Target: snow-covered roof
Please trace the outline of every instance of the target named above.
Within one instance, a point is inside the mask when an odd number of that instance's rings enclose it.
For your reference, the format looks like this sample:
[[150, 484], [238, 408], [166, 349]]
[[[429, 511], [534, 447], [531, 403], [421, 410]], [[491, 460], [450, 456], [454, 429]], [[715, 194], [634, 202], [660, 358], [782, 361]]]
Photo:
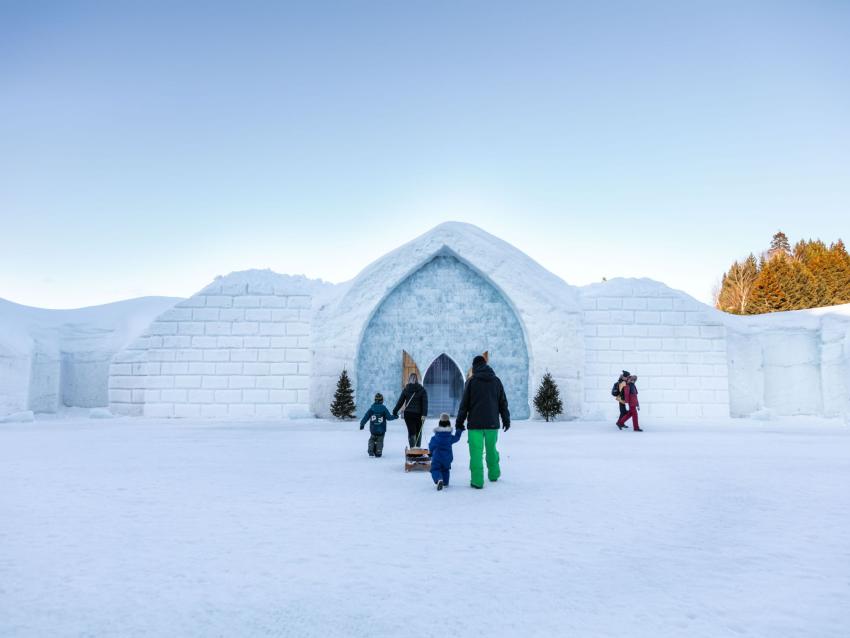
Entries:
[[197, 293], [206, 295], [225, 294], [230, 295], [263, 294], [290, 295], [295, 294], [314, 294], [333, 285], [320, 279], [310, 279], [303, 275], [287, 275], [278, 273], [268, 269], [249, 269], [249, 270], [233, 272], [227, 275], [216, 277], [214, 281]]
[[529, 296], [536, 297], [537, 303], [547, 305], [555, 301], [557, 306], [572, 306], [573, 311], [579, 308], [574, 288], [513, 246], [473, 225], [459, 222], [445, 222], [373, 262], [350, 282], [341, 287], [337, 310], [349, 314], [361, 307], [367, 316], [380, 301], [402, 281], [435, 256], [446, 254], [454, 256], [472, 268], [507, 295], [521, 310], [526, 306], [519, 301], [530, 301]]
[[699, 304], [703, 304], [686, 293], [672, 288], [661, 282], [648, 278], [632, 278], [618, 277], [605, 281], [595, 283], [580, 287], [583, 296], [600, 297], [677, 297], [694, 301]]
[[824, 321], [850, 322], [850, 304], [830, 306], [799, 310], [777, 312], [753, 315], [737, 315], [722, 313], [727, 326], [736, 330], [746, 332], [757, 332], [761, 330], [796, 330], [800, 329], [811, 330], [817, 330], [821, 328]]

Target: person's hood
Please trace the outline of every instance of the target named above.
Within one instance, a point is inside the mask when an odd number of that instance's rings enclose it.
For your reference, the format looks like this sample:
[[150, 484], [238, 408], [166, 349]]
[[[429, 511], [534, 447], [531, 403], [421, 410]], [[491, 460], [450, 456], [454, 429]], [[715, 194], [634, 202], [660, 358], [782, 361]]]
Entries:
[[447, 433], [451, 434], [452, 430], [452, 428], [449, 424], [449, 426], [436, 426], [433, 431], [437, 434], [442, 433]]
[[380, 406], [384, 406], [384, 403], [373, 403], [371, 407], [371, 408], [374, 412], [376, 408]]
[[477, 365], [473, 369], [473, 375], [475, 378], [488, 381], [494, 379], [496, 375], [490, 366], [486, 363]]
[[423, 386], [422, 387], [421, 383], [417, 382], [418, 383], [409, 383], [406, 385], [406, 389], [410, 389], [416, 391], [417, 391], [421, 390]]

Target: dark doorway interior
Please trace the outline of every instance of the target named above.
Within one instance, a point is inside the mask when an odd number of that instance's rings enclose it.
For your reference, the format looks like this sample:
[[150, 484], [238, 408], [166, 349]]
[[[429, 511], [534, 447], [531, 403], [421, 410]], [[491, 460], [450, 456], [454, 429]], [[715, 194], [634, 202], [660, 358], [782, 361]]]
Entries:
[[461, 372], [452, 360], [445, 354], [441, 354], [431, 365], [426, 372], [423, 383], [428, 394], [429, 410], [429, 416], [438, 418], [440, 413], [446, 412], [455, 417], [463, 390], [464, 381]]

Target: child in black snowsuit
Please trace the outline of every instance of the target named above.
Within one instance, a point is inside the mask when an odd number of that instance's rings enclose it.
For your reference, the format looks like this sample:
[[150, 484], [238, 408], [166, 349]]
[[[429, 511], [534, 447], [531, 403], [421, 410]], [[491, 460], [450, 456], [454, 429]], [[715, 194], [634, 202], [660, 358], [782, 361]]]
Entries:
[[458, 427], [456, 433], [452, 434], [452, 428], [450, 418], [447, 413], [442, 413], [439, 422], [429, 443], [429, 450], [431, 458], [431, 474], [438, 491], [449, 485], [451, 465], [453, 460], [452, 445], [460, 440], [464, 429], [462, 425]]
[[383, 404], [383, 397], [381, 393], [376, 393], [373, 404], [366, 412], [360, 423], [360, 430], [363, 430], [367, 421], [370, 423], [370, 435], [367, 450], [370, 457], [380, 458], [382, 454], [384, 439], [387, 427], [387, 421], [397, 419], [399, 416], [393, 416]]

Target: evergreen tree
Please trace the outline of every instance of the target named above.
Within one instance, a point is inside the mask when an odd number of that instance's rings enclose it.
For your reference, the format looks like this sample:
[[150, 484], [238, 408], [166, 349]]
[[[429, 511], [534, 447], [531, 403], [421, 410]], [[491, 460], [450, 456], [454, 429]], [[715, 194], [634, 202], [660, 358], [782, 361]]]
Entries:
[[843, 304], [850, 303], [850, 258], [842, 241], [839, 239], [835, 244], [831, 245], [826, 255], [826, 263], [824, 267], [824, 282], [826, 289], [826, 304]]
[[545, 372], [540, 385], [534, 399], [534, 406], [538, 413], [547, 421], [559, 415], [563, 412], [563, 406], [557, 385], [549, 372]]
[[827, 246], [820, 240], [801, 240], [794, 245], [793, 256], [794, 259], [800, 261], [811, 269], [814, 261], [825, 256], [828, 252]]
[[808, 267], [800, 261], [790, 261], [784, 271], [786, 279], [784, 285], [788, 298], [787, 309], [793, 310], [809, 308], [818, 306], [818, 289], [816, 281]]
[[338, 419], [354, 419], [356, 407], [353, 398], [353, 390], [346, 369], [343, 369], [338, 380], [333, 402], [330, 407], [331, 414]]
[[790, 242], [787, 237], [782, 231], [779, 231], [773, 236], [768, 253], [768, 257], [772, 258], [778, 255], [790, 256], [791, 252]]
[[779, 311], [788, 309], [788, 295], [783, 285], [789, 278], [786, 269], [787, 263], [782, 259], [772, 259], [764, 265], [760, 272], [747, 305], [745, 314], [759, 314]]
[[759, 255], [758, 263], [752, 254], [743, 262], [735, 262], [723, 276], [715, 300], [716, 308], [727, 312], [739, 314], [751, 314], [810, 308], [837, 304], [850, 303], [850, 257], [841, 239], [828, 246], [821, 240], [799, 240], [791, 250], [787, 236], [780, 231], [774, 235], [769, 250]]

